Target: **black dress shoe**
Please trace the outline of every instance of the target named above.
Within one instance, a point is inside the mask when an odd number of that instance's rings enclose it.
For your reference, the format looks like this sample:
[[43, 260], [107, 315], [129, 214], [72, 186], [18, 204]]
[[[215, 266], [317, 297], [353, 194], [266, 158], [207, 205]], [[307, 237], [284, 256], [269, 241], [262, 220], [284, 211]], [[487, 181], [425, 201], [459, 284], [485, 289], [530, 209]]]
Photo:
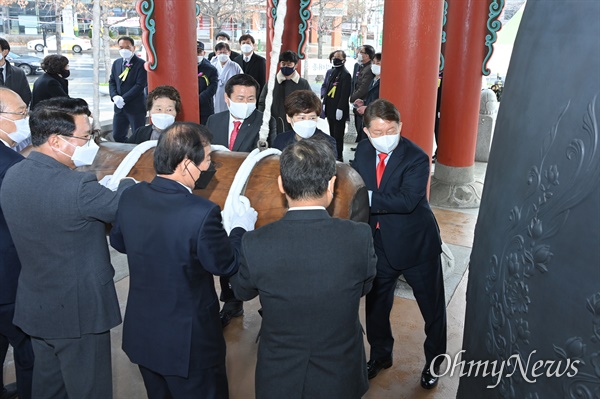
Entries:
[[225, 307], [219, 313], [222, 326], [223, 327], [227, 326], [231, 321], [232, 318], [242, 316], [244, 313], [243, 306], [240, 302], [239, 306], [232, 307], [228, 307], [227, 304], [223, 306]]
[[[423, 371], [421, 377], [421, 381], [420, 383], [422, 388], [427, 389], [432, 389], [436, 387], [438, 383], [439, 377], [435, 376], [431, 373], [431, 367], [428, 365]], [[439, 366], [434, 366], [435, 375], [439, 375]]]
[[367, 363], [368, 379], [371, 379], [377, 376], [379, 372], [383, 369], [387, 369], [391, 367], [393, 363], [391, 355], [390, 357], [382, 359], [376, 360], [371, 360]]
[[18, 395], [16, 383], [10, 383], [12, 384], [5, 385], [3, 390], [1, 391], [0, 392], [0, 399], [13, 399], [18, 397]]

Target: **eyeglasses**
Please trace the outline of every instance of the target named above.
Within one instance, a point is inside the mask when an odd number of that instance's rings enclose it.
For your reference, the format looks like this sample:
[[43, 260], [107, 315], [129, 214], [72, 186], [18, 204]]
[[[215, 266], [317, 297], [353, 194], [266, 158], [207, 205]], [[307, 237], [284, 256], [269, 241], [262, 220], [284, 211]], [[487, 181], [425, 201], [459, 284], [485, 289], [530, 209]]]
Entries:
[[100, 138], [100, 132], [102, 132], [98, 129], [94, 129], [89, 132], [88, 136], [84, 137], [77, 136], [73, 135], [62, 135], [65, 137], [71, 138], [75, 138], [81, 140], [83, 140], [89, 143], [92, 139], [96, 144], [99, 144]]
[[6, 114], [19, 115], [25, 117], [28, 115], [28, 111], [18, 112], [12, 112], [0, 111], [0, 114]]

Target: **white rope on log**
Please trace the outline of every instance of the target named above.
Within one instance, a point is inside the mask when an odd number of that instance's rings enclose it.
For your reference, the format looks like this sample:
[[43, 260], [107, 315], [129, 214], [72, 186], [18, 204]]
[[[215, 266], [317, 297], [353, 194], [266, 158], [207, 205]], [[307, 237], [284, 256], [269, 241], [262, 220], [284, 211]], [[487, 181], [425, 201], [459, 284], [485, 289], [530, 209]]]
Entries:
[[259, 134], [258, 148], [262, 151], [268, 148], [269, 124], [271, 116], [271, 108], [273, 100], [273, 92], [275, 84], [278, 60], [282, 45], [282, 38], [284, 27], [284, 22], [287, 11], [287, 0], [279, 0], [277, 7], [272, 48], [270, 55], [269, 78], [267, 85], [267, 95], [265, 101], [265, 107], [263, 115], [263, 119]]
[[[232, 220], [235, 214], [239, 214], [243, 213], [249, 209], [251, 205], [249, 199], [244, 196], [245, 188], [251, 173], [255, 165], [259, 163], [263, 158], [273, 155], [277, 155], [282, 154], [280, 150], [272, 148], [261, 151], [257, 148], [247, 156], [238, 169], [230, 187], [222, 212], [223, 226], [229, 235], [231, 228]], [[127, 176], [143, 154], [157, 145], [158, 140], [150, 140], [137, 145], [121, 162], [115, 171], [113, 175], [107, 175], [98, 182], [115, 192], [120, 181]], [[211, 151], [230, 151], [227, 147], [220, 145], [211, 145]]]

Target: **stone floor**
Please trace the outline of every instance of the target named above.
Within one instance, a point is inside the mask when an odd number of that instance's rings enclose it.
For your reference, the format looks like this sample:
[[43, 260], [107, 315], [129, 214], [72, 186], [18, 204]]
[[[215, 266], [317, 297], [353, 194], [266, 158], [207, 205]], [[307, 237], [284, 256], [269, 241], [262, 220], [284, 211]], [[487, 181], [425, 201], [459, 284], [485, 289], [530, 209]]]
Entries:
[[[459, 378], [446, 376], [442, 377], [437, 388], [430, 391], [423, 390], [419, 385], [420, 372], [424, 363], [424, 358], [422, 346], [425, 337], [423, 321], [416, 302], [410, 298], [410, 292], [404, 295], [399, 287], [401, 297], [397, 295], [391, 316], [392, 326], [395, 338], [394, 363], [390, 369], [382, 371], [376, 378], [370, 381], [370, 388], [364, 397], [368, 399], [403, 398], [455, 398], [458, 386]], [[227, 343], [227, 367], [230, 389], [230, 398], [235, 399], [254, 398], [254, 374], [257, 346], [255, 342], [260, 324], [260, 317], [257, 312], [260, 303], [255, 299], [245, 304], [245, 316], [234, 319], [224, 332]], [[455, 210], [434, 208], [444, 241], [452, 250], [456, 262], [466, 266], [471, 250], [474, 229], [478, 210]], [[138, 368], [132, 364], [121, 349], [122, 325], [111, 331], [114, 387], [114, 398], [119, 399], [129, 399], [146, 398], [146, 393]], [[462, 345], [467, 277], [469, 272], [461, 272], [454, 276], [449, 276], [445, 279], [448, 303], [448, 352], [452, 357], [459, 352]], [[116, 285], [122, 311], [124, 311], [128, 293], [129, 277], [123, 277]], [[4, 368], [5, 384], [14, 381], [14, 368], [12, 364], [12, 357], [10, 353]], [[485, 173], [485, 164], [477, 164], [475, 173], [482, 178]], [[346, 144], [345, 159], [351, 159], [354, 155], [350, 150], [350, 144]], [[364, 325], [364, 297], [359, 311]], [[368, 344], [365, 338], [365, 344], [368, 352]]]

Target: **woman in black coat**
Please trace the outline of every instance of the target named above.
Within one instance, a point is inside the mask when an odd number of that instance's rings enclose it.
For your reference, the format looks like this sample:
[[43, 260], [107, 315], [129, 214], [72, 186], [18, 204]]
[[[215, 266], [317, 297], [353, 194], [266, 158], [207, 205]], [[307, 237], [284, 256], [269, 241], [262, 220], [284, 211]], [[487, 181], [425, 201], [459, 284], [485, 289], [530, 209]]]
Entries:
[[65, 79], [70, 76], [69, 65], [69, 61], [65, 56], [52, 54], [45, 57], [41, 63], [41, 67], [45, 72], [42, 76], [35, 81], [32, 93], [31, 109], [33, 110], [36, 104], [44, 100], [56, 97], [69, 97], [68, 92], [68, 81]]

